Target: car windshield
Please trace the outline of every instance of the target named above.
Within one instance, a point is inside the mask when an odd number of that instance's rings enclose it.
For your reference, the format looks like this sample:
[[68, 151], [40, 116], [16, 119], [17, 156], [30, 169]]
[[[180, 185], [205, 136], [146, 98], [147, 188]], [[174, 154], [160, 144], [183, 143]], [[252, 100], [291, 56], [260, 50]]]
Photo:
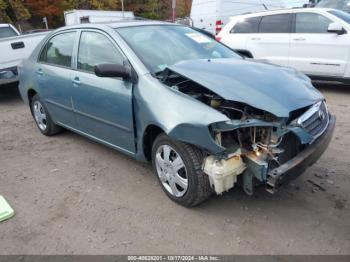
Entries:
[[242, 58], [230, 49], [211, 38], [199, 32], [187, 27], [173, 25], [151, 25], [147, 26], [141, 26], [118, 28], [117, 31], [135, 52], [150, 71], [151, 73], [155, 74], [161, 72], [168, 66], [175, 64], [180, 61], [186, 60], [199, 59], [233, 58], [240, 59]]
[[328, 12], [341, 19], [347, 23], [349, 23], [350, 25], [350, 14], [347, 13], [343, 11], [339, 10], [331, 10], [333, 11], [328, 11]]
[[0, 27], [0, 38], [4, 38], [8, 37], [17, 36], [16, 32], [11, 28], [9, 27]]
[[324, 8], [330, 8], [344, 10], [348, 10], [348, 5], [350, 1], [348, 0], [321, 0], [317, 5], [317, 7]]

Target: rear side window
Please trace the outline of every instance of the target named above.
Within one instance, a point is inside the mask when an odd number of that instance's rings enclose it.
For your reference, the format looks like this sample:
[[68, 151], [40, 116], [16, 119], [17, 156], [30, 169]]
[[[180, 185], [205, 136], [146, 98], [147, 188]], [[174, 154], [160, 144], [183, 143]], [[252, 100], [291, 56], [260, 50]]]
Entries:
[[257, 33], [258, 31], [259, 23], [261, 19], [261, 17], [251, 17], [253, 18], [248, 18], [238, 22], [231, 30], [230, 32], [233, 33]]
[[75, 36], [76, 32], [67, 32], [69, 33], [64, 33], [57, 35], [50, 39], [42, 51], [39, 60], [41, 62], [66, 67], [71, 67], [71, 63], [74, 44]]
[[291, 15], [289, 14], [279, 14], [277, 15], [273, 15], [263, 16], [261, 21], [260, 23], [259, 32], [262, 33], [290, 33], [291, 18], [290, 20]]
[[321, 15], [313, 13], [297, 13], [296, 15], [295, 32], [298, 33], [328, 33], [328, 27], [331, 22], [329, 19]]
[[17, 36], [17, 33], [10, 27], [0, 27], [0, 38], [4, 38], [9, 37]]
[[105, 35], [95, 32], [82, 32], [79, 46], [78, 57], [78, 69], [85, 71], [94, 72], [94, 66], [101, 64], [118, 64], [122, 65], [124, 60], [122, 54], [117, 50], [113, 44]]

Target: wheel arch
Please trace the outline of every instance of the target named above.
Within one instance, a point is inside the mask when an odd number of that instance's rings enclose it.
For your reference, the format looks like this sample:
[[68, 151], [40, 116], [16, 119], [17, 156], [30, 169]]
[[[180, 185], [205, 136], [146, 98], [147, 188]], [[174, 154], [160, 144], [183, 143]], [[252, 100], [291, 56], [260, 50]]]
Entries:
[[143, 146], [143, 153], [147, 161], [151, 161], [152, 159], [152, 147], [155, 140], [157, 136], [161, 134], [166, 132], [160, 127], [156, 125], [152, 124], [151, 124], [147, 126], [143, 134], [142, 144]]
[[27, 92], [27, 96], [29, 104], [30, 106], [31, 104], [32, 98], [38, 93], [33, 89], [31, 87], [30, 90], [29, 88]]

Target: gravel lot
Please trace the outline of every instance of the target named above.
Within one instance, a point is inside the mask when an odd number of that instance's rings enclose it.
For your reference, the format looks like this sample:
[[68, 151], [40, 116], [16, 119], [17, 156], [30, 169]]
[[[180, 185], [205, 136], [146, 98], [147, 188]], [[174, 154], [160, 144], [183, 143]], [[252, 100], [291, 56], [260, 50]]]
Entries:
[[195, 254], [350, 254], [350, 102], [350, 87], [325, 86], [319, 87], [326, 97], [331, 111], [337, 115], [337, 126], [333, 140], [328, 150], [316, 164], [300, 177], [273, 196], [259, 188], [253, 197], [246, 196], [239, 187], [219, 197], [214, 197], [199, 207], [192, 209], [186, 209], [170, 201], [162, 191], [148, 164], [142, 164], [115, 151], [67, 131], [60, 135], [50, 138], [41, 135], [37, 129], [27, 107], [21, 102], [16, 86], [0, 87], [0, 194], [6, 197], [16, 211], [16, 217], [0, 224], [0, 254]]

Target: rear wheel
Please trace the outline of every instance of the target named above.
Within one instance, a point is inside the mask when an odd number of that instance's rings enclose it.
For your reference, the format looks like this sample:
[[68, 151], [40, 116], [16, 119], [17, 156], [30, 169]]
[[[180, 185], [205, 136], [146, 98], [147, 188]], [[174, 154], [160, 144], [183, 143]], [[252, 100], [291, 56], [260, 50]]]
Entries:
[[47, 136], [51, 136], [56, 134], [62, 131], [62, 128], [55, 124], [52, 120], [44, 104], [40, 99], [39, 95], [34, 95], [31, 101], [31, 111], [34, 119], [41, 133]]
[[168, 196], [171, 199], [177, 203], [187, 207], [192, 207], [199, 204], [209, 198], [212, 192], [208, 176], [202, 171], [202, 165], [205, 155], [203, 151], [193, 146], [173, 140], [164, 134], [160, 134], [156, 139], [153, 145], [152, 152], [152, 159], [154, 170], [164, 191]]

